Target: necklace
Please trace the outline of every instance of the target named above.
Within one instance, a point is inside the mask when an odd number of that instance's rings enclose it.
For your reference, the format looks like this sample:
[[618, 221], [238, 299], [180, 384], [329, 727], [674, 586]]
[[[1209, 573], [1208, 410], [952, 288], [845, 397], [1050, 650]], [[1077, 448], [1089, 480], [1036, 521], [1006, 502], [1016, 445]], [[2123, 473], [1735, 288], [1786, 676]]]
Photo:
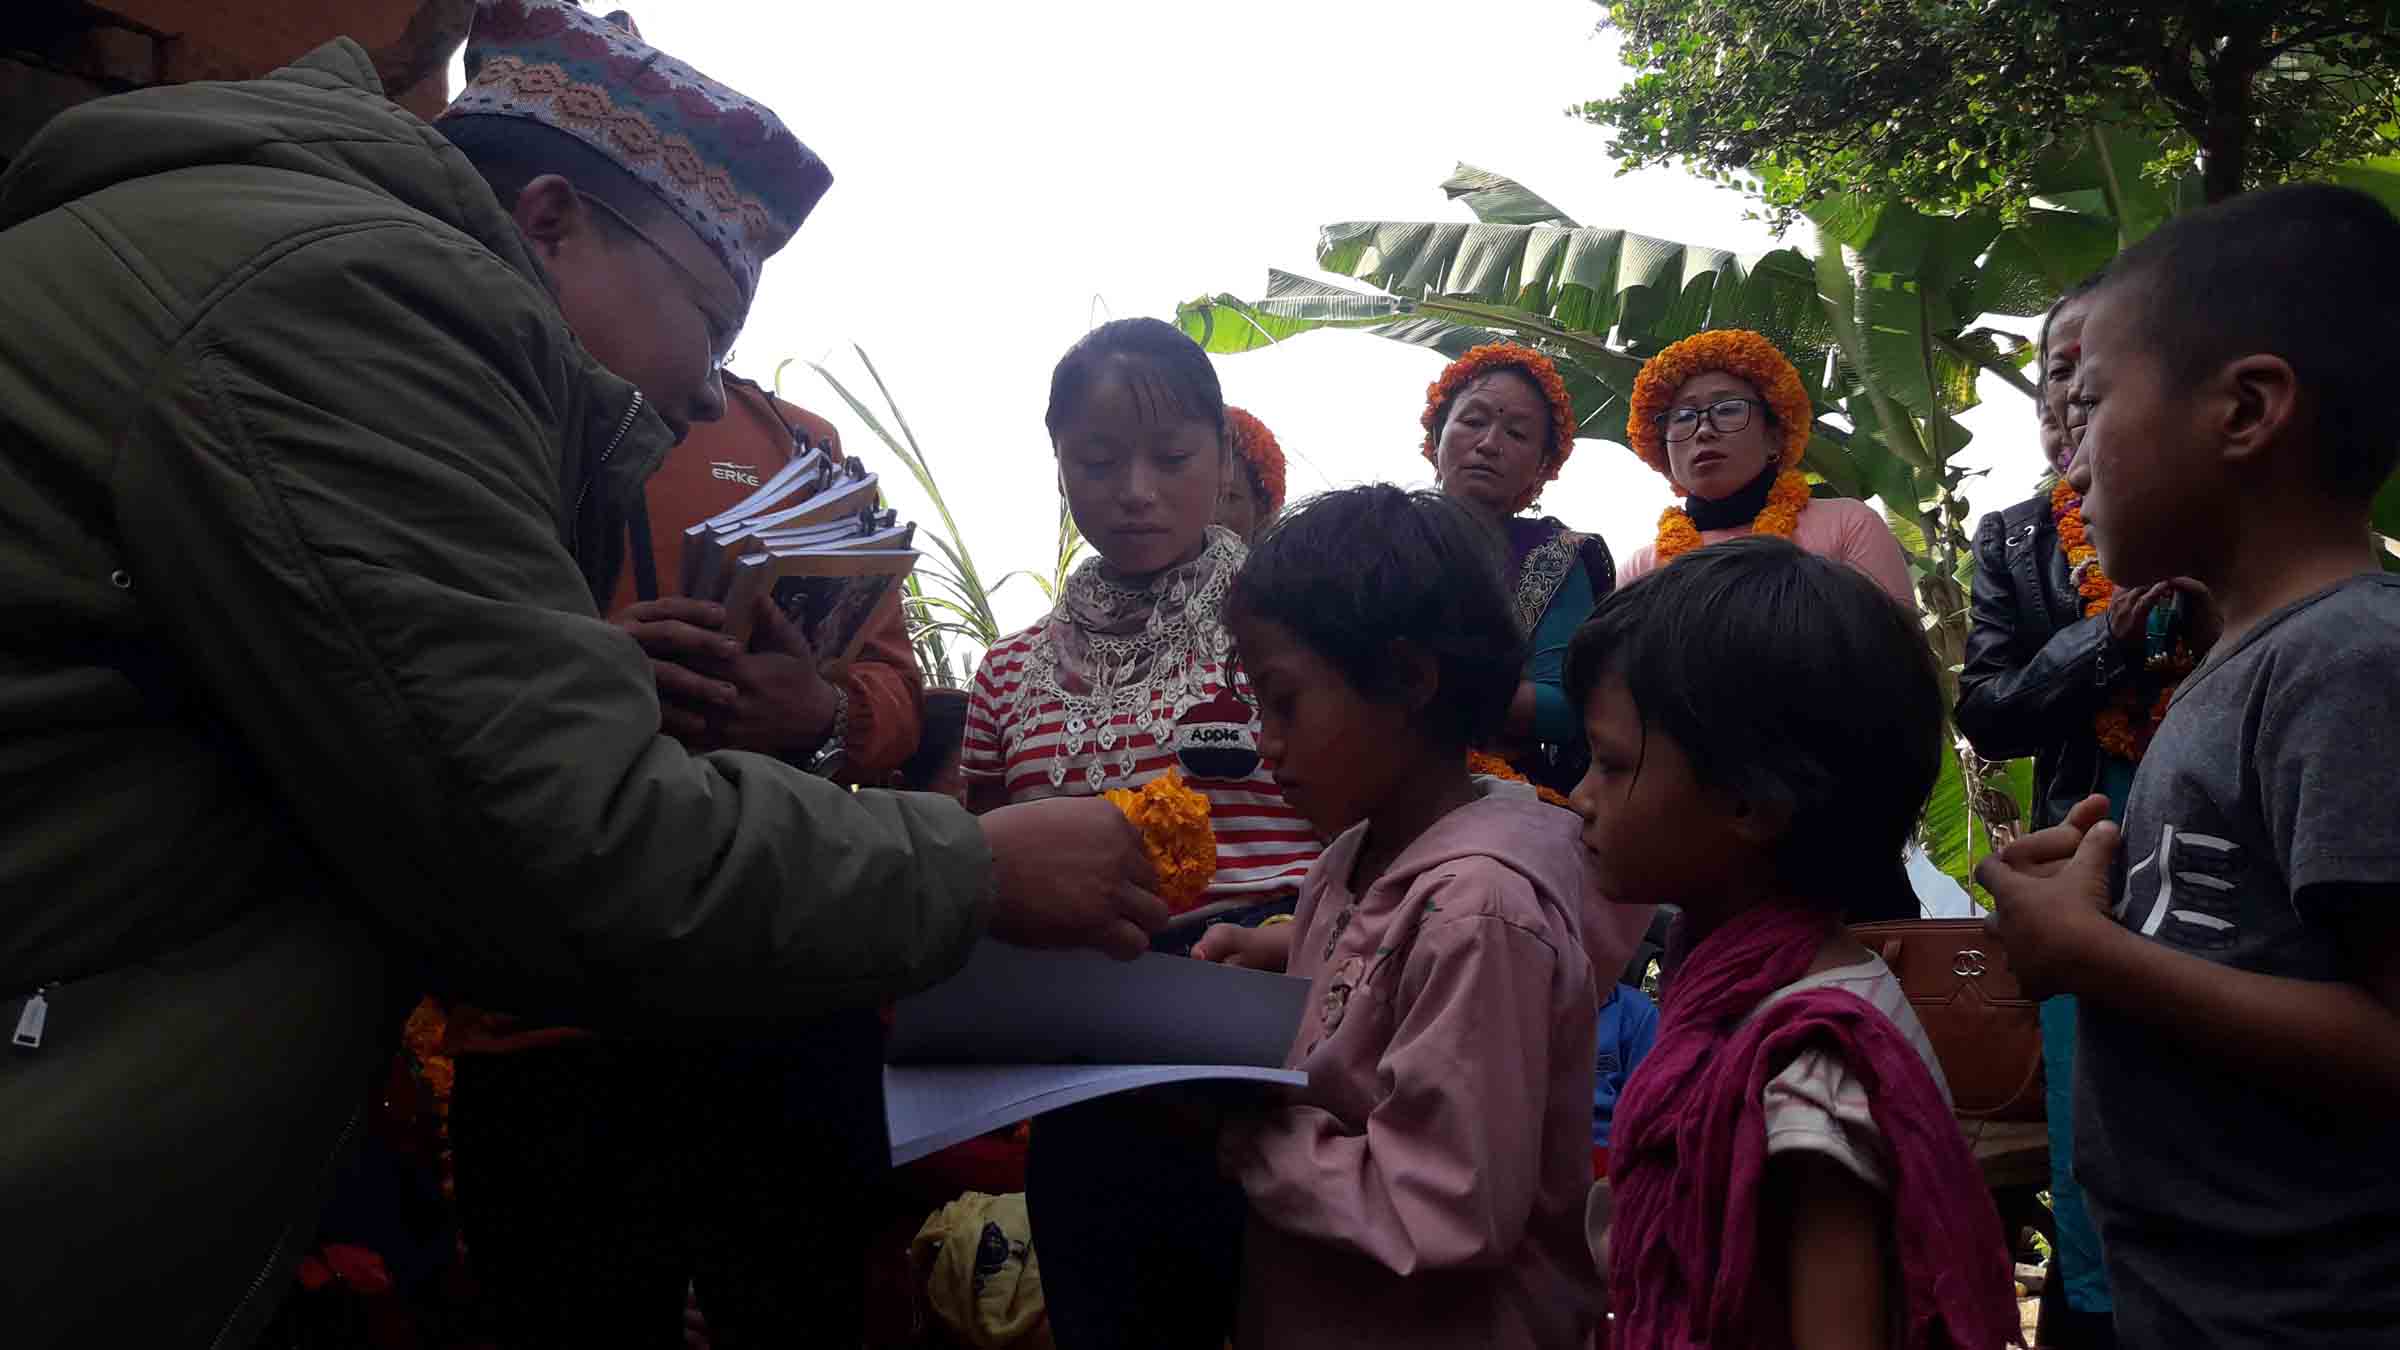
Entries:
[[[1796, 468], [1786, 468], [1777, 475], [1762, 508], [1751, 523], [1751, 533], [1788, 538], [1795, 532], [1798, 518], [1811, 498], [1806, 477]], [[1657, 564], [1664, 564], [1703, 545], [1701, 532], [1683, 506], [1672, 506], [1661, 514], [1654, 552]]]
[[1231, 533], [1213, 527], [1199, 556], [1137, 587], [1123, 585], [1096, 557], [1075, 571], [1027, 656], [1027, 670], [1007, 720], [1018, 737], [1030, 730], [1041, 707], [1054, 699], [1060, 710], [1060, 731], [1046, 776], [1054, 789], [1065, 788], [1074, 762], [1081, 758], [1084, 790], [1093, 791], [1133, 775], [1142, 741], [1167, 750], [1179, 717], [1211, 696], [1209, 669], [1225, 670], [1231, 644], [1222, 622], [1223, 604], [1245, 552]]

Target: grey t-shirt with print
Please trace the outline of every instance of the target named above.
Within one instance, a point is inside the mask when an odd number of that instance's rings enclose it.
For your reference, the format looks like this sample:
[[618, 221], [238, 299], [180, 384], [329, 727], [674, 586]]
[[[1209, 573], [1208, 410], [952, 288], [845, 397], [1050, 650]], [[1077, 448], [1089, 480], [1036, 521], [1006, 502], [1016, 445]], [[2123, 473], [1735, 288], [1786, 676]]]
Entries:
[[[2400, 1346], [2400, 1122], [2365, 1105], [2326, 1105], [2283, 1089], [2273, 1073], [2238, 1068], [2083, 999], [2076, 1058], [2075, 1170], [2101, 1229], [2121, 1340], [2129, 1346]], [[2400, 577], [2357, 576], [2276, 612], [2216, 654], [2184, 684], [2138, 772], [2126, 813], [2117, 919], [2149, 939], [2233, 969], [2316, 982], [2343, 978], [2342, 921], [2357, 905], [2400, 903]]]

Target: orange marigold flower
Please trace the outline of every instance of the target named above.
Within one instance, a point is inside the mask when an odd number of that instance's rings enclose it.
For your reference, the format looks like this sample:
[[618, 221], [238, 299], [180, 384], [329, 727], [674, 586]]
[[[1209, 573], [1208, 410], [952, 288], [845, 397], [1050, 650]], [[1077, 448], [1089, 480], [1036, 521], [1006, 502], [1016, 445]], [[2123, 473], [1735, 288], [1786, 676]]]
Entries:
[[1206, 796], [1185, 784], [1179, 772], [1170, 771], [1135, 789], [1113, 789], [1102, 794], [1131, 820], [1142, 836], [1145, 851], [1157, 874], [1157, 893], [1172, 913], [1182, 913], [1198, 905], [1217, 869], [1217, 849]]
[[1278, 514], [1284, 503], [1286, 488], [1286, 459], [1278, 441], [1261, 420], [1246, 410], [1228, 405], [1225, 412], [1235, 446], [1248, 466], [1253, 481], [1259, 488], [1262, 503], [1260, 516], [1261, 522]]
[[[2101, 747], [2122, 760], [2138, 763], [2146, 752], [2172, 702], [2175, 685], [2194, 668], [2195, 660], [2188, 646], [2179, 640], [2167, 657], [2162, 673], [2167, 678], [2148, 709], [2139, 709], [2141, 695], [2135, 683], [2127, 683], [2114, 692], [2094, 718], [2095, 739]], [[2060, 547], [2070, 566], [2078, 594], [2083, 597], [2085, 618], [2104, 616], [2117, 589], [2101, 565], [2082, 516], [2080, 497], [2063, 478], [2052, 488], [2051, 504]]]
[[390, 1292], [394, 1286], [386, 1265], [379, 1254], [368, 1248], [349, 1244], [330, 1244], [322, 1250], [325, 1262], [335, 1276], [362, 1295], [377, 1295]]
[[1786, 470], [1799, 465], [1811, 433], [1814, 411], [1805, 386], [1791, 362], [1764, 336], [1745, 329], [1715, 329], [1701, 332], [1671, 344], [1645, 363], [1636, 380], [1627, 425], [1628, 443], [1648, 465], [1667, 479], [1678, 496], [1687, 491], [1675, 481], [1659, 422], [1677, 389], [1694, 376], [1707, 371], [1721, 371], [1742, 377], [1754, 385], [1774, 413], [1785, 439], [1779, 461]]
[[[1429, 387], [1420, 422], [1425, 432], [1421, 453], [1430, 464], [1436, 462], [1443, 406], [1471, 381], [1496, 370], [1515, 370], [1533, 380], [1552, 408], [1554, 451], [1540, 483], [1554, 482], [1573, 449], [1579, 426], [1571, 396], [1553, 360], [1535, 349], [1514, 343], [1492, 343], [1474, 347], [1452, 362]], [[1531, 495], [1516, 507], [1521, 510], [1532, 501]]]
[[1657, 560], [1662, 563], [1701, 547], [1703, 543], [1701, 534], [1687, 512], [1680, 507], [1670, 507], [1661, 513], [1654, 548]]
[[[1470, 775], [1488, 776], [1506, 781], [1530, 783], [1529, 779], [1501, 756], [1490, 752], [1470, 749], [1467, 756], [1467, 770]], [[1567, 798], [1553, 789], [1535, 784], [1536, 796], [1546, 803], [1564, 808], [1569, 806]]]
[[[1752, 522], [1752, 533], [1787, 538], [1794, 534], [1800, 515], [1813, 496], [1804, 473], [1789, 467], [1777, 476], [1765, 505]], [[1662, 515], [1654, 550], [1655, 559], [1660, 565], [1703, 545], [1702, 535], [1681, 506], [1668, 508]]]
[[1472, 775], [1489, 776], [1510, 781], [1526, 781], [1523, 775], [1519, 772], [1503, 757], [1487, 751], [1471, 749], [1467, 755], [1467, 770]]
[[426, 998], [412, 1011], [404, 1027], [404, 1044], [419, 1066], [425, 1081], [432, 1092], [438, 1113], [446, 1115], [450, 1097], [454, 1071], [452, 1061], [443, 1051], [448, 1025], [447, 1015], [441, 1004], [432, 998]]

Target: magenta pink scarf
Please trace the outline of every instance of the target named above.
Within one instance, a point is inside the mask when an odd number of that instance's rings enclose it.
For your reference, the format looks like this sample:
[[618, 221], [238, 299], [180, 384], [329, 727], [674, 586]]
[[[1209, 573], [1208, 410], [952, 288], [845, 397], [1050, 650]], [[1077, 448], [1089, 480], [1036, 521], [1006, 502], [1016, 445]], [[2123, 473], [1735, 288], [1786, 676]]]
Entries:
[[1611, 1169], [1613, 1216], [1609, 1274], [1616, 1350], [1740, 1350], [1789, 1344], [1789, 1326], [1775, 1265], [1761, 1260], [1758, 1229], [1766, 1161], [1763, 1086], [1805, 1048], [1836, 1052], [1870, 1093], [1873, 1117], [1894, 1159], [1890, 1188], [1904, 1319], [1900, 1346], [1915, 1350], [2016, 1344], [2020, 1330], [2010, 1264], [1997, 1215], [1954, 1117], [1915, 1052], [1891, 1021], [1848, 992], [1816, 989], [1784, 999], [1736, 1033], [1732, 1028], [1768, 995], [1805, 974], [1825, 936], [1826, 916], [1777, 906], [1742, 914], [1698, 944], [1680, 966], [1666, 993], [1658, 1041], [1618, 1101]]

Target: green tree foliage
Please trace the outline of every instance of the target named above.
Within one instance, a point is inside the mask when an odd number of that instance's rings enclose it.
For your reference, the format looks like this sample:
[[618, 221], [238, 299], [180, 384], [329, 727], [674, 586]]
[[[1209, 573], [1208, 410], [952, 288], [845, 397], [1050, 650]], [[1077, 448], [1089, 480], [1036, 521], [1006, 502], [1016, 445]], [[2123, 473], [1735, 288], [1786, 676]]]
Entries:
[[1991, 206], [2014, 215], [2062, 159], [2086, 152], [2085, 128], [2105, 124], [2156, 143], [2144, 168], [2159, 181], [2199, 165], [2198, 190], [2212, 202], [2245, 188], [2323, 174], [2337, 164], [2400, 146], [2400, 4], [2389, 0], [2072, 0], [1600, 0], [1635, 75], [1617, 95], [1584, 104], [1580, 114], [1613, 130], [1612, 149], [1626, 168], [1679, 160], [1758, 190], [1781, 224], [1829, 196], [1891, 197], [1936, 214]]

